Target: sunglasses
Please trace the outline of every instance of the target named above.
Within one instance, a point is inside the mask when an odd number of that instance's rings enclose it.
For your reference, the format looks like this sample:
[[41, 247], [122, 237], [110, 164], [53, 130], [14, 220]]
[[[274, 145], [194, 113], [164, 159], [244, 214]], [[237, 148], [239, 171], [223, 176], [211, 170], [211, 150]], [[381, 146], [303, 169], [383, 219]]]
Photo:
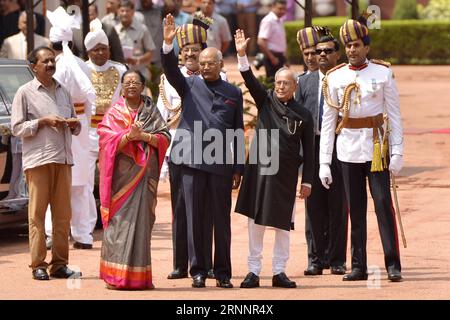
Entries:
[[335, 49], [329, 48], [325, 48], [327, 49], [316, 49], [315, 51], [316, 55], [321, 55], [322, 51], [323, 52], [327, 55], [331, 54], [331, 53], [335, 52]]

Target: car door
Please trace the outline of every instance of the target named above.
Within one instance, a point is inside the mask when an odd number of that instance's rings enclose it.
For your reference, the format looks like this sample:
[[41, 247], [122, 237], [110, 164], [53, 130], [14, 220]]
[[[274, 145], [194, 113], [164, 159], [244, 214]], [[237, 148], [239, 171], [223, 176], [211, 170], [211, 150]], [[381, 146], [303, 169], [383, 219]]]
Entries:
[[21, 161], [21, 139], [11, 136], [10, 122], [12, 102], [15, 94], [19, 87], [33, 79], [33, 74], [25, 61], [5, 59], [0, 59], [0, 225], [17, 222], [26, 219], [26, 211], [28, 203], [28, 194], [22, 170]]

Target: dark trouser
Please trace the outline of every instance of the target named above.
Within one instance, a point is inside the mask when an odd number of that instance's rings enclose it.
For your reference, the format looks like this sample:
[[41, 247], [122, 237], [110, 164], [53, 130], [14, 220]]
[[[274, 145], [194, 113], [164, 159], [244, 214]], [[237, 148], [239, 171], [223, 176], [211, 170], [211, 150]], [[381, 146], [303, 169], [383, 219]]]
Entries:
[[[171, 162], [168, 162], [169, 168], [169, 174], [171, 194], [172, 214], [173, 214], [172, 229], [173, 259], [173, 268], [183, 271], [188, 271], [188, 244], [187, 221], [186, 208], [184, 194], [182, 186], [182, 180], [181, 166], [172, 164]], [[207, 270], [212, 269], [212, 245], [213, 223], [212, 216], [208, 216], [204, 218], [205, 228], [205, 232], [204, 251]]]
[[184, 206], [187, 229], [187, 246], [189, 259], [190, 271], [191, 276], [201, 275], [206, 277], [207, 272], [210, 267], [207, 262], [207, 255], [205, 248], [205, 243], [212, 242], [210, 238], [211, 232], [210, 226], [212, 222], [214, 229], [214, 243], [215, 247], [214, 260], [214, 274], [217, 279], [231, 278], [231, 260], [230, 256], [231, 236], [230, 216], [231, 208], [231, 191], [232, 181], [231, 177], [217, 175], [183, 166], [171, 164], [171, 168], [175, 176], [178, 175], [180, 184], [178, 190], [184, 199]]
[[[319, 177], [319, 162], [320, 136], [316, 134], [315, 147], [315, 154], [314, 175], [312, 186], [312, 192], [306, 201], [306, 222], [305, 235], [307, 239], [308, 251], [308, 266], [314, 266], [321, 269], [328, 263], [332, 266], [343, 266], [346, 261], [347, 227], [347, 210], [341, 169], [335, 153], [333, 155], [333, 160], [330, 167], [332, 174], [333, 182], [328, 190], [323, 187]], [[328, 257], [325, 255], [328, 250]]]
[[367, 238], [367, 201], [366, 178], [368, 178], [370, 191], [373, 199], [385, 258], [385, 266], [387, 270], [391, 267], [401, 271], [398, 237], [394, 210], [392, 206], [392, 202], [390, 190], [390, 180], [389, 171], [385, 170], [381, 172], [370, 172], [371, 162], [361, 163], [354, 163], [340, 162], [342, 167], [342, 172], [346, 195], [350, 210], [351, 228], [352, 260], [352, 269], [360, 269], [363, 271], [367, 271], [367, 254], [366, 250]]
[[279, 63], [277, 65], [273, 65], [268, 57], [265, 56], [264, 60], [264, 64], [266, 72], [266, 77], [268, 78], [272, 78], [271, 82], [272, 81], [274, 80], [275, 74], [279, 69], [283, 67], [286, 61], [286, 59], [283, 53], [282, 53], [271, 51], [273, 55], [274, 55], [279, 59]]

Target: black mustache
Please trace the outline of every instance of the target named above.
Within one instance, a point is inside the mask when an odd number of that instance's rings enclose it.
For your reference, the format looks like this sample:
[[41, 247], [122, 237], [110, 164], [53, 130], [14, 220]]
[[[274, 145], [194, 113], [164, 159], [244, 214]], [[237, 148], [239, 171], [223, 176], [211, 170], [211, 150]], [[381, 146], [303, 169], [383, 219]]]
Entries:
[[55, 67], [53, 66], [49, 67], [47, 67], [47, 70], [55, 70]]

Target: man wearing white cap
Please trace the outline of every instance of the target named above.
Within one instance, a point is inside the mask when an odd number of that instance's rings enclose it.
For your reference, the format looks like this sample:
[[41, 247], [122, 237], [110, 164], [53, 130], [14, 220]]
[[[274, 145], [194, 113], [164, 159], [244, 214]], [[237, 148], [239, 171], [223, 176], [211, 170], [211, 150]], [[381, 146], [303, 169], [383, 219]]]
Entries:
[[[89, 168], [87, 161], [89, 151], [89, 125], [91, 105], [95, 98], [95, 91], [89, 79], [89, 69], [85, 62], [74, 56], [68, 45], [73, 36], [72, 28], [80, 28], [81, 19], [76, 15], [69, 15], [62, 7], [58, 7], [54, 12], [47, 11], [47, 16], [52, 26], [50, 30], [49, 37], [56, 55], [56, 66], [57, 70], [54, 76], [69, 92], [72, 98], [77, 116], [81, 123], [82, 128], [80, 134], [72, 140], [72, 151], [74, 159], [74, 165], [72, 169], [72, 185], [71, 200], [72, 206], [71, 235], [75, 242], [73, 248], [82, 249], [91, 249], [93, 241], [92, 233], [95, 226], [97, 216], [94, 208], [93, 212], [89, 205], [90, 201], [95, 201], [88, 185], [89, 177], [88, 178]], [[51, 238], [51, 225], [50, 208], [48, 208], [46, 216], [46, 235]]]
[[[126, 69], [125, 65], [110, 60], [109, 41], [106, 34], [102, 29], [102, 23], [98, 18], [90, 22], [90, 31], [86, 36], [84, 42], [89, 58], [87, 65], [89, 68], [89, 76], [96, 92], [96, 99], [92, 111], [89, 132], [89, 156], [88, 160], [89, 170], [88, 172], [90, 193], [92, 194], [94, 186], [96, 162], [98, 158], [99, 147], [98, 142], [97, 126], [102, 120], [104, 115], [111, 105], [115, 103], [120, 96], [121, 86], [121, 78]], [[90, 197], [90, 212], [96, 212], [95, 198]]]

